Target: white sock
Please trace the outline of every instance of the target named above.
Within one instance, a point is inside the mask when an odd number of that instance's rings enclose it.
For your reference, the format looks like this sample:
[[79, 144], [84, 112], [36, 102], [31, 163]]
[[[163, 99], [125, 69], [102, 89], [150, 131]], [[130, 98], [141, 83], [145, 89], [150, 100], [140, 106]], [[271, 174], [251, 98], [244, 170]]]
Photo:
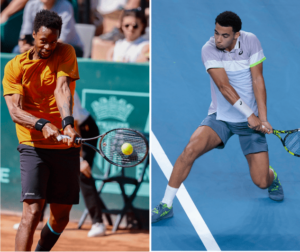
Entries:
[[174, 197], [175, 197], [178, 190], [178, 188], [174, 188], [169, 186], [168, 184], [167, 186], [164, 197], [162, 200], [162, 204], [163, 203], [167, 204], [168, 207], [171, 207], [173, 203]]

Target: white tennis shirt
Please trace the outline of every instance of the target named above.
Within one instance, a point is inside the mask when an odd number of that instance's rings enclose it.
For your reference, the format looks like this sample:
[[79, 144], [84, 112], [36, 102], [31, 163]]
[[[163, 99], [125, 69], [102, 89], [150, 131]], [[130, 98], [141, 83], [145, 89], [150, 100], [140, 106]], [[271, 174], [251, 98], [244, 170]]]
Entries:
[[134, 41], [128, 41], [125, 39], [118, 40], [115, 45], [113, 55], [113, 61], [118, 62], [136, 62], [137, 59], [141, 53], [144, 46], [150, 43], [149, 42], [148, 40], [142, 37], [140, 37]]
[[[211, 37], [202, 48], [202, 60], [207, 70], [211, 68], [224, 68], [229, 79], [229, 83], [236, 91], [240, 97], [254, 112], [257, 117], [258, 113], [258, 110], [252, 84], [252, 78], [250, 68], [262, 62], [266, 59], [264, 55], [263, 50], [259, 41], [255, 35], [249, 32], [240, 31], [240, 35], [237, 40], [235, 47], [229, 52], [225, 50], [223, 51], [216, 48], [214, 37]], [[217, 112], [217, 120], [220, 120], [230, 122], [246, 122], [247, 120], [246, 116], [239, 111], [230, 104], [221, 93], [211, 77], [210, 76], [211, 90], [211, 95], [212, 101], [209, 108], [208, 115]]]

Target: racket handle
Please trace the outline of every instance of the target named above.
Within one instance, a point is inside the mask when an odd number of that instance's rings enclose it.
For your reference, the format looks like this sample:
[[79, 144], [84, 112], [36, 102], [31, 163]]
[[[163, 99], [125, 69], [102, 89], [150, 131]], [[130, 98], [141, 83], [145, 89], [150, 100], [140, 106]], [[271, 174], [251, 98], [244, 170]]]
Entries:
[[[59, 135], [57, 138], [58, 141], [60, 141], [67, 138], [67, 139], [71, 139], [72, 138], [66, 135]], [[76, 144], [81, 144], [81, 140], [83, 139], [80, 138], [76, 138], [75, 141]]]
[[71, 139], [69, 138], [71, 137], [64, 135], [59, 135], [57, 138], [58, 141], [60, 141], [64, 139], [65, 138]]

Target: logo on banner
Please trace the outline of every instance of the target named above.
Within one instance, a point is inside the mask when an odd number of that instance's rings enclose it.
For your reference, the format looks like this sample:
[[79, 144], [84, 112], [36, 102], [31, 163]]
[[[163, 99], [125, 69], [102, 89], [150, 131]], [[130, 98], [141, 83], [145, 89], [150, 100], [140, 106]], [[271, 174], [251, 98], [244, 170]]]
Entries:
[[109, 98], [101, 97], [97, 100], [91, 103], [91, 106], [97, 118], [96, 122], [100, 130], [100, 135], [112, 129], [117, 128], [129, 128], [129, 122], [127, 122], [127, 119], [134, 109], [134, 106], [126, 101], [126, 100], [122, 98], [118, 100], [116, 96], [110, 96]]

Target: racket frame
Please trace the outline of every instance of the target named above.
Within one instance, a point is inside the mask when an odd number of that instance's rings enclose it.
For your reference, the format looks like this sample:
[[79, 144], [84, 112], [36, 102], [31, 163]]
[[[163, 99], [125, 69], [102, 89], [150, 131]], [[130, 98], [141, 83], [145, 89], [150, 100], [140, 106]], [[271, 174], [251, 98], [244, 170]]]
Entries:
[[[148, 141], [144, 135], [138, 131], [133, 129], [123, 128], [117, 128], [106, 132], [106, 133], [100, 135], [92, 138], [76, 138], [75, 140], [76, 144], [82, 144], [87, 146], [91, 148], [100, 154], [105, 160], [114, 165], [120, 167], [127, 168], [134, 167], [143, 162], [147, 156], [149, 151]], [[134, 132], [137, 134], [144, 140], [146, 148], [146, 152], [143, 158], [137, 163], [133, 165], [121, 165], [114, 162], [107, 157], [106, 156], [103, 151], [101, 147], [101, 144], [103, 140], [106, 135], [113, 131], [117, 131], [118, 130], [125, 130]], [[99, 138], [100, 138], [99, 147], [99, 149], [88, 143], [86, 143], [86, 141], [98, 139]], [[59, 142], [60, 141], [64, 138], [70, 138], [69, 136], [61, 135], [57, 138]]]
[[[98, 153], [106, 160], [110, 163], [119, 167], [128, 168], [136, 166], [144, 161], [148, 154], [149, 150], [148, 142], [146, 138], [143, 134], [138, 131], [133, 129], [123, 128], [118, 128], [109, 131], [102, 135], [102, 136], [99, 143], [99, 149]], [[114, 162], [108, 158], [106, 156], [102, 150], [101, 146], [102, 146], [101, 144], [103, 140], [106, 135], [113, 131], [117, 131], [118, 130], [125, 130], [132, 131], [139, 135], [144, 141], [145, 142], [146, 150], [144, 157], [137, 163], [133, 165], [121, 165]], [[88, 146], [91, 147], [90, 143]], [[93, 149], [95, 149], [94, 147]]]
[[[283, 145], [287, 152], [294, 156], [300, 157], [300, 155], [296, 154], [292, 152], [286, 147], [285, 142], [289, 134], [300, 131], [300, 127], [299, 129], [289, 130], [279, 130], [273, 129], [273, 134], [277, 136], [281, 141]], [[278, 134], [287, 134], [284, 138], [283, 140], [282, 137]]]

